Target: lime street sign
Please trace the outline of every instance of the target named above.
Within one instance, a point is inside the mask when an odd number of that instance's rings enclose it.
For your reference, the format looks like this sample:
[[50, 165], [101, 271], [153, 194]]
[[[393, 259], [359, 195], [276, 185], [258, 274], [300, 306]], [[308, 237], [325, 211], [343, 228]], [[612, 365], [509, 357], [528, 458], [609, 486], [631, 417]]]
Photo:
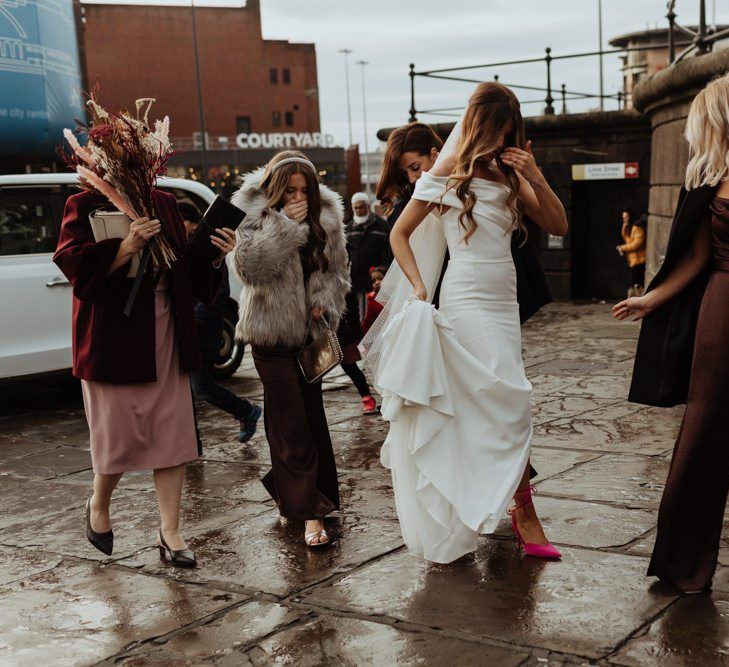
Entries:
[[637, 179], [639, 176], [639, 162], [619, 162], [617, 163], [608, 163], [572, 164], [572, 180], [605, 180], [628, 179]]

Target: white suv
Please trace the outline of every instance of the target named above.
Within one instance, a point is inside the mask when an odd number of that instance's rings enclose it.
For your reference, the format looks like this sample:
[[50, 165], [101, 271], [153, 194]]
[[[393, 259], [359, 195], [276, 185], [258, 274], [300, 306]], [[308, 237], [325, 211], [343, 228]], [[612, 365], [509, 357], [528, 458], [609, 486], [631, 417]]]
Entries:
[[[27, 376], [68, 370], [71, 366], [71, 285], [51, 259], [57, 244], [60, 225], [66, 198], [78, 190], [78, 175], [64, 174], [0, 175], [0, 381]], [[234, 273], [229, 271], [231, 298], [226, 311], [220, 361], [216, 366], [216, 375], [223, 377], [231, 375], [240, 365], [244, 350], [234, 339], [240, 285]], [[203, 184], [184, 179], [160, 178], [158, 185], [181, 200], [191, 201], [203, 212], [216, 195]]]

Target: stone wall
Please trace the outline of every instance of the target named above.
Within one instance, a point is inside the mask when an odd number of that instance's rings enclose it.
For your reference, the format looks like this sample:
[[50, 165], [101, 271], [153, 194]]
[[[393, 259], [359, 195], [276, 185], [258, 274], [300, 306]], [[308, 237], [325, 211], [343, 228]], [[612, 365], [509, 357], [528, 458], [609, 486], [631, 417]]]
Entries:
[[[650, 166], [650, 128], [645, 118], [632, 110], [532, 117], [525, 119], [527, 135], [532, 141], [534, 154], [548, 181], [565, 206], [570, 226], [564, 250], [547, 249], [547, 234], [540, 233], [540, 257], [556, 299], [567, 299], [576, 297], [572, 269], [576, 254], [585, 250], [573, 247], [574, 228], [583, 222], [574, 216], [573, 199], [576, 183], [572, 181], [572, 164], [623, 162], [639, 162], [640, 177], [629, 184], [635, 191], [633, 207], [647, 209]], [[615, 247], [619, 238], [619, 208], [626, 203], [606, 200], [597, 193], [589, 205], [597, 210], [611, 211], [603, 223], [615, 229], [615, 242], [599, 249], [591, 248], [593, 254], [615, 262], [614, 284], [623, 289], [625, 263], [615, 257]], [[609, 296], [604, 293], [590, 296]]]
[[686, 119], [691, 102], [697, 93], [714, 77], [729, 71], [729, 51], [723, 50], [714, 53], [685, 60], [657, 73], [637, 86], [634, 92], [634, 106], [649, 119], [652, 131], [651, 167], [649, 205], [649, 226], [647, 264], [648, 279], [655, 274], [663, 260], [678, 194], [683, 183], [688, 156], [688, 146], [683, 136]]

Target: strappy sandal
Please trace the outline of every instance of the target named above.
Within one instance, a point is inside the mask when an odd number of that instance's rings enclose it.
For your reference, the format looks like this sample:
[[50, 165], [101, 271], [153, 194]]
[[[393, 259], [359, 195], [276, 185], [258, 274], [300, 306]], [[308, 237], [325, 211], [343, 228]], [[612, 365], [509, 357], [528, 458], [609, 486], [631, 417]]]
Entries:
[[[316, 548], [330, 545], [331, 542], [327, 533], [325, 529], [320, 529], [322, 530], [314, 531], [309, 533], [305, 533], [305, 537], [304, 535], [306, 545], [311, 548]], [[314, 542], [315, 538], [319, 538], [319, 542]], [[323, 537], [326, 541], [320, 541]]]

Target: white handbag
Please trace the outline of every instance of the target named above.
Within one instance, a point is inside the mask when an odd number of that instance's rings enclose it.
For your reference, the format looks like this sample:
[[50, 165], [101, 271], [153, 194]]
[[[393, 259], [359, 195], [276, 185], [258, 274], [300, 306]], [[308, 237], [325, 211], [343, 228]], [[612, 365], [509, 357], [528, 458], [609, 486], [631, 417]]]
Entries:
[[[129, 233], [131, 222], [130, 218], [125, 214], [119, 211], [107, 211], [99, 210], [90, 214], [89, 219], [95, 240], [99, 241], [111, 238], [119, 238], [123, 239], [127, 237]], [[132, 259], [131, 266], [127, 275], [128, 278], [134, 278], [137, 274], [140, 260], [138, 252]]]

